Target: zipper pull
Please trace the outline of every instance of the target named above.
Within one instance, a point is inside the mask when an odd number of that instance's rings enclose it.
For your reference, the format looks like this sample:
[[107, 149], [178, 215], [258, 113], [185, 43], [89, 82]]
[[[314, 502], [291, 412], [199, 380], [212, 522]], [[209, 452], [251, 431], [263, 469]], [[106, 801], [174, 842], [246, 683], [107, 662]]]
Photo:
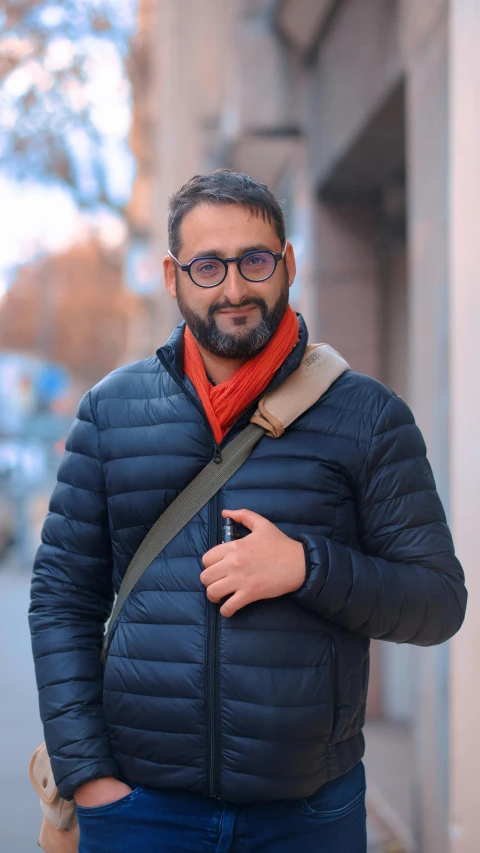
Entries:
[[223, 522], [222, 527], [222, 543], [233, 541], [240, 538], [240, 532], [236, 523], [230, 518], [226, 518]]
[[214, 459], [215, 464], [220, 464], [222, 461], [222, 457], [221, 450], [218, 444], [215, 444]]

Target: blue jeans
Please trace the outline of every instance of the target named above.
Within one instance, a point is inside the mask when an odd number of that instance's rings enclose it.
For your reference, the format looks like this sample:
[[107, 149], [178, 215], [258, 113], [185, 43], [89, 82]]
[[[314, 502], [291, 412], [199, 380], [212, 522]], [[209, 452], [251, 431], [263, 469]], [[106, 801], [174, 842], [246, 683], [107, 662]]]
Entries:
[[139, 786], [119, 801], [96, 808], [77, 808], [80, 831], [79, 853], [366, 853], [365, 771], [361, 762], [344, 776], [328, 783], [308, 798], [246, 805], [238, 805], [185, 792], [167, 792]]

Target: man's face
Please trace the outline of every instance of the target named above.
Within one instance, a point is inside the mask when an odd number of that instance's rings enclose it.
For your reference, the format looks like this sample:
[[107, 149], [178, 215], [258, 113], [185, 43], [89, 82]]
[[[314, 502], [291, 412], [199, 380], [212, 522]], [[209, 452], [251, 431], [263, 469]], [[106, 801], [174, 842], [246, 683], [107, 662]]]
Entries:
[[[199, 344], [215, 355], [229, 359], [251, 358], [263, 349], [279, 326], [288, 304], [289, 282], [294, 280], [295, 268], [292, 246], [288, 245], [284, 261], [279, 261], [273, 275], [264, 282], [249, 282], [242, 277], [235, 263], [229, 264], [227, 277], [220, 285], [210, 288], [201, 288], [194, 284], [187, 273], [178, 269], [167, 255], [164, 263], [166, 288], [177, 300], [181, 313]], [[253, 215], [240, 204], [200, 204], [184, 217], [181, 227], [181, 246], [177, 258], [183, 265], [200, 256], [216, 256], [220, 258], [239, 257], [251, 250], [267, 249], [275, 253], [281, 252], [283, 248], [273, 226], [260, 215]]]

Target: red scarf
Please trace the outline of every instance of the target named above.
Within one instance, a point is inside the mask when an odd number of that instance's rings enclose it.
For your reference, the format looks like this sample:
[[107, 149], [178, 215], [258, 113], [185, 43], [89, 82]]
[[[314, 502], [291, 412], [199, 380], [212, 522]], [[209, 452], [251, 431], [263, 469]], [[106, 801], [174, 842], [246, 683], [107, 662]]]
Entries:
[[277, 330], [265, 348], [257, 355], [238, 368], [232, 377], [214, 387], [208, 380], [202, 358], [194, 337], [187, 325], [184, 337], [184, 371], [195, 387], [213, 431], [216, 443], [220, 443], [226, 433], [235, 420], [240, 416], [261, 393], [298, 342], [299, 326], [295, 313], [289, 305]]

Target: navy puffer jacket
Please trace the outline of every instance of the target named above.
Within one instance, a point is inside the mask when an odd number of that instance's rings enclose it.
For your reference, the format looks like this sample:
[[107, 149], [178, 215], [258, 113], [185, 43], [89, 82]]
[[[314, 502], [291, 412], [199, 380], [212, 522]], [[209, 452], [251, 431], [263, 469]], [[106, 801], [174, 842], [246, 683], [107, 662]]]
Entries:
[[[161, 513], [215, 454], [214, 439], [198, 399], [182, 368], [183, 328], [181, 324], [156, 356], [114, 371], [85, 396], [68, 438], [34, 570], [30, 618], [42, 718], [56, 782], [64, 798], [88, 780], [113, 775], [143, 785], [215, 795], [237, 803], [309, 796], [327, 781], [349, 770], [362, 756], [370, 637], [426, 645], [444, 642], [460, 628], [467, 594], [420, 434], [407, 405], [378, 381], [349, 371], [279, 439], [263, 437], [246, 463], [150, 566], [123, 608], [103, 674], [99, 660], [104, 624], [126, 568], [144, 536]], [[248, 508], [266, 517], [291, 537], [303, 540], [307, 561], [307, 580], [296, 593], [250, 604], [229, 619], [220, 616], [218, 606], [208, 601], [200, 579], [202, 554], [221, 540], [221, 508]], [[301, 339], [274, 378], [271, 388], [300, 364], [308, 336], [301, 320]], [[248, 422], [254, 407], [243, 414], [225, 438], [227, 444]]]

